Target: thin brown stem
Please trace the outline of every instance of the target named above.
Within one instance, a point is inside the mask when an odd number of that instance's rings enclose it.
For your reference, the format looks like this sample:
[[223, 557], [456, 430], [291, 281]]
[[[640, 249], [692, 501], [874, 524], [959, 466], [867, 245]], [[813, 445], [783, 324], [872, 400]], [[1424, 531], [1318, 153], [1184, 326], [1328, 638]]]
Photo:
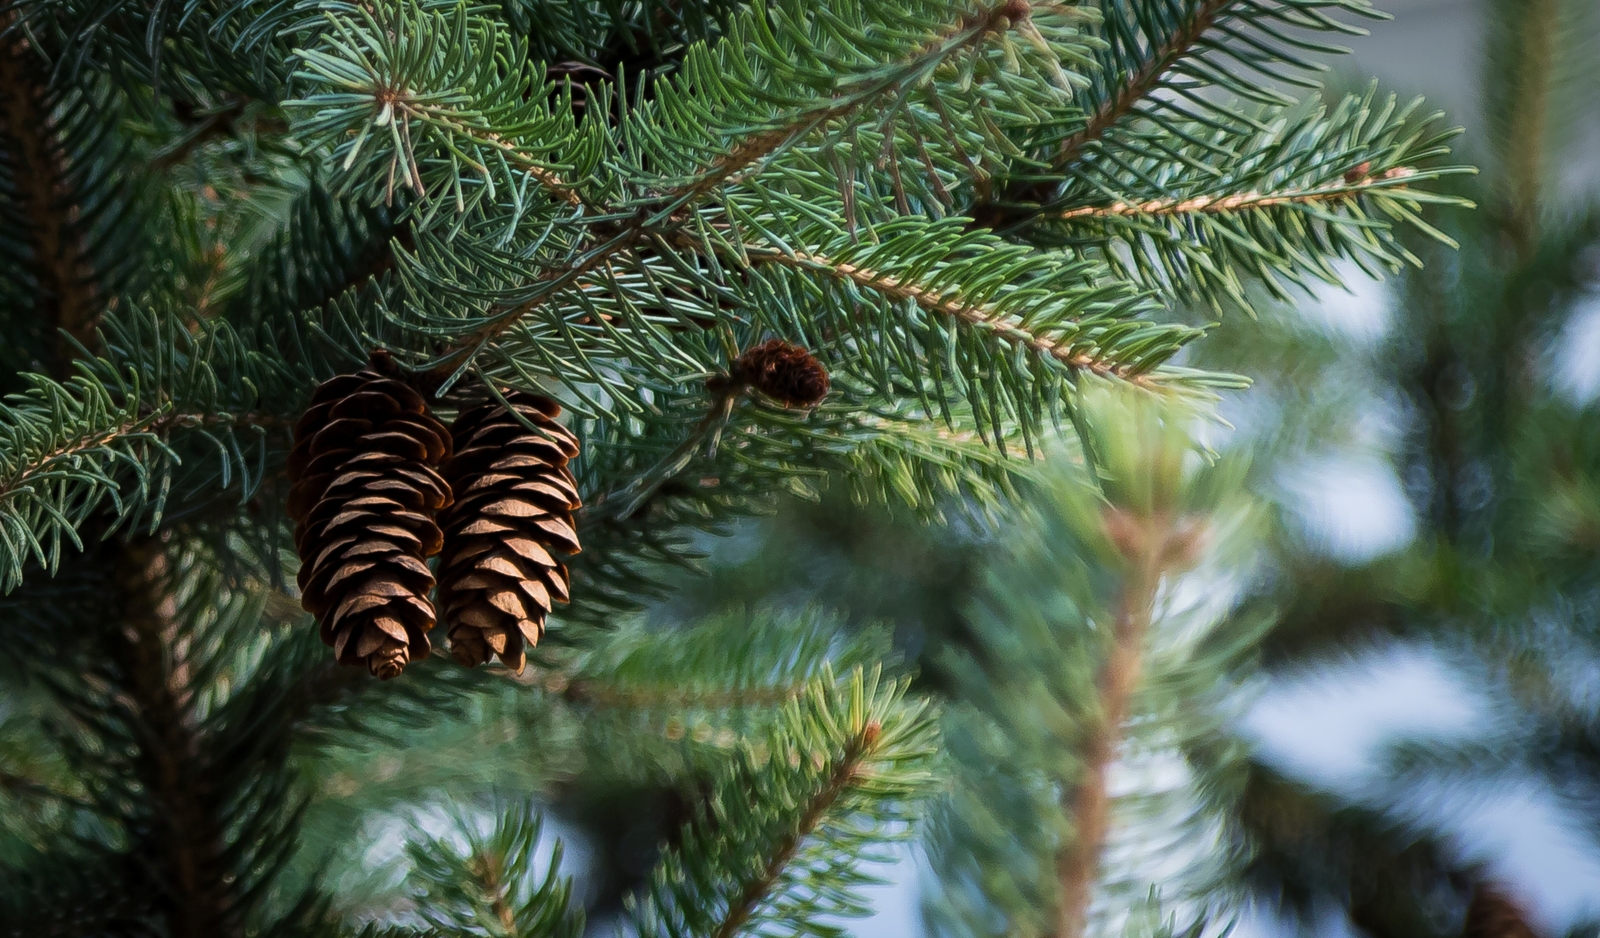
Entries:
[[850, 785], [864, 760], [871, 754], [882, 730], [877, 723], [868, 723], [849, 744], [823, 786], [808, 802], [794, 830], [779, 842], [759, 875], [750, 881], [731, 903], [714, 934], [714, 938], [734, 938], [759, 905], [768, 895], [806, 837], [816, 830], [829, 810]]
[[507, 938], [515, 938], [519, 935], [514, 913], [507, 899], [507, 887], [499, 857], [488, 851], [481, 851], [477, 857], [473, 867], [483, 891], [490, 896], [491, 913], [495, 916]]
[[1506, 137], [1505, 172], [1510, 209], [1512, 234], [1519, 257], [1526, 262], [1536, 249], [1539, 238], [1540, 201], [1545, 163], [1553, 64], [1560, 14], [1557, 0], [1525, 0], [1515, 20], [1517, 32], [1515, 66], [1509, 78], [1513, 90]]
[[[1063, 211], [1054, 217], [1064, 220], [1121, 217], [1148, 217], [1231, 213], [1294, 204], [1313, 204], [1348, 201], [1376, 188], [1368, 180], [1352, 183], [1341, 181], [1316, 187], [1265, 192], [1250, 191], [1224, 196], [1198, 196], [1186, 199], [1160, 199], [1137, 203], [1115, 202], [1108, 206], [1090, 206]], [[1375, 178], [1383, 182], [1413, 176], [1415, 171], [1408, 168], [1394, 168]]]
[[76, 208], [70, 203], [66, 161], [57, 144], [42, 65], [20, 29], [14, 28], [19, 14], [13, 8], [0, 13], [0, 82], [0, 142], [11, 159], [20, 210], [28, 224], [33, 270], [37, 285], [36, 307], [48, 331], [62, 330], [67, 334], [56, 343], [52, 371], [64, 376], [75, 353], [72, 340], [92, 347], [100, 310], [83, 243], [71, 222]]
[[1107, 525], [1123, 553], [1128, 565], [1115, 609], [1110, 649], [1099, 673], [1099, 721], [1082, 745], [1083, 773], [1068, 805], [1073, 825], [1073, 837], [1056, 858], [1056, 872], [1061, 892], [1055, 938], [1082, 938], [1086, 932], [1089, 911], [1102, 852], [1110, 826], [1112, 808], [1107, 778], [1124, 735], [1134, 693], [1140, 681], [1144, 644], [1164, 566], [1171, 559], [1169, 526], [1160, 519], [1135, 518], [1114, 508], [1106, 514]]

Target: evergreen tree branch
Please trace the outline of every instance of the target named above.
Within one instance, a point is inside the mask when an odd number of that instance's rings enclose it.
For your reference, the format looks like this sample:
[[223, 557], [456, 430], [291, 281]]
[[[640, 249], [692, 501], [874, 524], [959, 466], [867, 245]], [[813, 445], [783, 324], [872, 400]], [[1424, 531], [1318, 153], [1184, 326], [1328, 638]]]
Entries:
[[1028, 159], [1020, 161], [998, 192], [970, 211], [980, 226], [1016, 231], [1075, 206], [1072, 182], [1086, 172], [1132, 176], [1139, 158], [1164, 159], [1174, 163], [1193, 162], [1197, 156], [1219, 158], [1237, 150], [1229, 142], [1207, 139], [1213, 130], [1240, 133], [1260, 132], [1272, 122], [1234, 101], [1202, 93], [1208, 85], [1255, 105], [1282, 108], [1293, 101], [1272, 87], [1277, 84], [1316, 88], [1304, 75], [1323, 68], [1301, 52], [1337, 53], [1345, 50], [1311, 40], [1314, 31], [1360, 34], [1361, 30], [1335, 19], [1328, 11], [1379, 17], [1364, 0], [1272, 0], [1260, 4], [1229, 0], [1186, 0], [1154, 9], [1128, 0], [1105, 0], [1097, 35], [1105, 41], [1076, 116], [1063, 114], [1059, 122], [1071, 130], [1053, 139], [1045, 137]]
[[486, 938], [579, 938], [583, 932], [582, 908], [572, 909], [570, 882], [561, 876], [562, 844], [557, 840], [542, 881], [533, 874], [543, 823], [531, 804], [494, 804], [492, 829], [483, 833], [481, 824], [463, 809], [456, 809], [455, 828], [448, 837], [421, 836], [407, 844], [407, 854], [413, 865], [409, 881], [418, 911], [434, 935], [482, 936]]
[[1136, 68], [1118, 75], [1116, 91], [1100, 103], [1083, 127], [1063, 140], [1050, 162], [1051, 169], [1057, 172], [1067, 171], [1087, 146], [1102, 139], [1108, 131], [1132, 113], [1137, 106], [1159, 87], [1171, 68], [1190, 52], [1201, 38], [1215, 23], [1220, 13], [1233, 5], [1242, 5], [1240, 0], [1199, 0], [1168, 36], [1146, 52], [1144, 61]]
[[774, 845], [758, 875], [748, 881], [742, 890], [726, 909], [713, 934], [714, 938], [734, 938], [748, 921], [758, 905], [767, 900], [785, 869], [794, 858], [803, 840], [814, 832], [845, 791], [864, 762], [871, 757], [883, 729], [877, 722], [867, 722], [847, 743], [823, 785], [803, 805], [794, 827]]
[[[38, 378], [29, 402], [0, 406], [0, 511], [0, 586], [7, 592], [21, 582], [25, 565], [32, 559], [51, 571], [59, 564], [63, 538], [82, 548], [76, 531], [106, 498], [112, 499], [120, 517], [134, 509], [147, 493], [151, 470], [169, 453], [156, 431], [164, 413], [142, 413], [137, 400], [118, 405], [95, 383], [80, 380], [71, 388]], [[121, 471], [129, 470], [136, 480], [134, 490], [124, 495]]]
[[[1242, 531], [1241, 472], [1238, 464], [1197, 465], [1189, 435], [1193, 410], [1125, 389], [1115, 395], [1085, 394], [1092, 476], [1070, 467], [1028, 494], [1030, 534], [1008, 537], [1006, 559], [992, 567], [983, 591], [966, 618], [973, 631], [972, 651], [948, 652], [941, 663], [963, 703], [950, 707], [946, 734], [956, 777], [932, 842], [945, 891], [932, 902], [949, 919], [942, 935], [1049, 935], [1070, 938], [1120, 927], [1129, 912], [1151, 909], [1154, 934], [1199, 934], [1216, 879], [1227, 872], [1215, 854], [1181, 860], [1188, 870], [1162, 866], [1157, 896], [1146, 862], [1162, 863], [1163, 844], [1195, 841], [1223, 816], [1209, 795], [1214, 775], [1155, 792], [1117, 793], [1109, 784], [1114, 764], [1137, 776], [1169, 764], [1187, 740], [1214, 741], [1224, 716], [1220, 676], [1240, 666], [1267, 622], [1223, 620], [1160, 593], [1165, 578], [1216, 561], [1216, 552]], [[1157, 904], [1191, 900], [1196, 906], [1170, 922]]]
[[872, 290], [894, 301], [912, 301], [920, 308], [958, 323], [996, 336], [1006, 342], [1053, 358], [1070, 368], [1147, 387], [1159, 386], [1159, 378], [1137, 370], [1137, 365], [1107, 359], [1075, 343], [1050, 338], [1031, 330], [1022, 322], [986, 307], [888, 273], [828, 257], [824, 254], [799, 251], [788, 253], [757, 246], [745, 246], [745, 254], [758, 263], [779, 264], [817, 272]]
[[[1037, 214], [1031, 236], [1102, 256], [1118, 276], [1183, 301], [1223, 309], [1227, 303], [1249, 308], [1246, 286], [1253, 279], [1279, 299], [1289, 299], [1288, 285], [1338, 280], [1337, 260], [1348, 259], [1374, 274], [1419, 262], [1397, 230], [1404, 225], [1449, 243], [1449, 239], [1421, 218], [1423, 207], [1459, 201], [1421, 185], [1469, 168], [1437, 165], [1452, 133], [1436, 128], [1437, 116], [1418, 115], [1419, 100], [1403, 103], [1370, 91], [1326, 107], [1316, 100], [1255, 112], [1265, 129], [1242, 132], [1196, 123], [1167, 124], [1146, 134], [1126, 136], [1127, 152], [1086, 166], [1063, 187], [1058, 208]], [[1180, 129], [1186, 133], [1179, 160], [1138, 149]]]
[[1237, 213], [1256, 209], [1287, 205], [1315, 205], [1321, 203], [1342, 203], [1380, 187], [1392, 180], [1400, 180], [1415, 175], [1416, 171], [1408, 167], [1397, 167], [1385, 171], [1376, 179], [1360, 175], [1338, 182], [1298, 189], [1292, 188], [1262, 192], [1252, 190], [1224, 196], [1201, 195], [1189, 198], [1155, 199], [1140, 203], [1114, 202], [1107, 206], [1087, 206], [1065, 210], [1055, 217], [1065, 220], [1084, 218], [1139, 217]]
[[[987, 37], [1026, 23], [1032, 13], [1028, 0], [1008, 0], [993, 7], [968, 12], [957, 22], [945, 24], [922, 44], [896, 60], [874, 69], [872, 75], [857, 79], [846, 78], [824, 93], [820, 101], [782, 116], [780, 120], [739, 140], [692, 176], [692, 180], [669, 191], [669, 201], [689, 200], [736, 181], [754, 166], [809, 133], [833, 121], [850, 121], [853, 115], [880, 108], [888, 97], [903, 94], [943, 63], [983, 42]], [[751, 27], [760, 38], [748, 43], [769, 52], [765, 61], [778, 75], [787, 70], [773, 53], [778, 51], [768, 28], [781, 33], [783, 26], [754, 19]], [[728, 41], [729, 47], [737, 47], [742, 37], [737, 31]]]
[[139, 538], [117, 551], [115, 581], [122, 599], [120, 629], [112, 629], [111, 651], [124, 681], [126, 715], [140, 747], [135, 763], [150, 803], [148, 836], [168, 922], [173, 938], [211, 938], [235, 933], [239, 903], [224, 858], [227, 840], [223, 821], [216, 815], [207, 756], [210, 747], [201, 735], [193, 676], [195, 664], [187, 659], [191, 637], [183, 632], [177, 616], [178, 602], [165, 545], [157, 538]]
[[1106, 511], [1106, 523], [1129, 565], [1115, 607], [1108, 654], [1099, 671], [1097, 723], [1079, 745], [1082, 768], [1068, 813], [1072, 821], [1073, 837], [1055, 859], [1061, 895], [1055, 938], [1082, 938], [1087, 933], [1089, 908], [1098, 876], [1100, 857], [1110, 824], [1111, 800], [1108, 776], [1124, 732], [1140, 676], [1144, 647], [1170, 535], [1160, 518], [1140, 518], [1115, 508]]
[[47, 321], [51, 330], [61, 329], [67, 336], [56, 341], [54, 371], [62, 377], [75, 354], [74, 343], [92, 345], [99, 311], [91, 270], [79, 233], [69, 222], [73, 208], [61, 202], [71, 191], [64, 156], [56, 140], [44, 65], [19, 26], [20, 16], [14, 7], [0, 13], [0, 133], [0, 146], [9, 138], [9, 154], [22, 211], [31, 233], [30, 261], [37, 288], [36, 309]]
[[930, 727], [922, 707], [897, 705], [900, 686], [880, 684], [877, 675], [857, 669], [836, 685], [828, 674], [812, 682], [803, 696], [789, 703], [759, 749], [746, 745], [732, 764], [718, 772], [703, 817], [684, 831], [681, 843], [663, 858], [646, 897], [633, 908], [640, 935], [688, 935], [710, 938], [766, 934], [773, 926], [803, 934], [824, 928], [822, 916], [859, 915], [865, 910], [852, 891], [869, 880], [855, 866], [894, 835], [886, 829], [932, 781], [926, 773]]
[[[1173, 31], [1147, 51], [1142, 62], [1135, 68], [1118, 75], [1114, 92], [1100, 101], [1083, 125], [1060, 142], [1047, 161], [1047, 176], [1065, 173], [1088, 146], [1100, 140], [1114, 127], [1126, 118], [1159, 86], [1171, 67], [1190, 51], [1203, 34], [1213, 25], [1218, 13], [1239, 0], [1199, 0]], [[986, 227], [1002, 227], [1012, 222], [1012, 217], [1003, 207], [1022, 202], [1047, 202], [1054, 180], [1019, 179], [1009, 183], [992, 199], [992, 204], [976, 206], [973, 212], [974, 224]]]

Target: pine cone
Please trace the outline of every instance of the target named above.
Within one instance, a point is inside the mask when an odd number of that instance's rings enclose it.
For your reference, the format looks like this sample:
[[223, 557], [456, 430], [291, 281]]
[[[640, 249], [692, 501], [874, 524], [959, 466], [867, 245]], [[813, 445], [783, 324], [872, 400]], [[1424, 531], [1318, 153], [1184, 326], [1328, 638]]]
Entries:
[[821, 402], [828, 394], [830, 385], [828, 373], [821, 363], [805, 348], [777, 339], [771, 340], [748, 349], [737, 359], [732, 370], [732, 378], [758, 390], [787, 407], [811, 407]]
[[318, 617], [323, 641], [334, 648], [340, 665], [366, 665], [380, 680], [397, 676], [410, 661], [427, 657], [435, 612], [427, 596], [435, 581], [424, 560], [440, 551], [443, 539], [433, 513], [451, 503], [451, 489], [434, 469], [453, 454], [450, 432], [430, 414], [423, 398], [413, 389], [374, 370], [382, 362], [375, 356], [373, 368], [331, 379], [316, 388], [311, 406], [298, 422], [288, 468], [292, 484], [287, 509], [296, 522], [295, 543], [302, 564], [298, 577], [303, 607]]
[[453, 656], [469, 668], [487, 661], [492, 654], [518, 673], [525, 667], [525, 648], [537, 644], [553, 601], [568, 601], [569, 572], [552, 554], [580, 552], [571, 514], [580, 504], [575, 481], [566, 464], [579, 451], [576, 437], [554, 420], [561, 410], [553, 400], [534, 394], [515, 392], [507, 397], [516, 415], [496, 401], [462, 413], [452, 428], [457, 453], [443, 471], [458, 499], [442, 518], [447, 548], [440, 571], [440, 596]]

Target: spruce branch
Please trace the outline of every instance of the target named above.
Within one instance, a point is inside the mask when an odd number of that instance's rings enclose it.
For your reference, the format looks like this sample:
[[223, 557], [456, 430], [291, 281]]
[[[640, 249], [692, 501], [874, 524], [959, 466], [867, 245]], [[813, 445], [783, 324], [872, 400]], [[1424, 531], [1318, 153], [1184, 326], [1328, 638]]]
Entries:
[[418, 833], [406, 846], [411, 869], [408, 881], [418, 912], [433, 934], [490, 938], [578, 938], [583, 932], [583, 910], [571, 908], [571, 883], [561, 875], [562, 843], [556, 842], [545, 874], [540, 878], [534, 869], [544, 823], [531, 803], [493, 805], [493, 822], [489, 830], [463, 806], [454, 808], [453, 829], [445, 838]]
[[747, 882], [725, 911], [713, 934], [715, 938], [735, 938], [759, 905], [767, 900], [805, 838], [812, 835], [852, 782], [865, 761], [871, 757], [882, 731], [880, 723], [868, 721], [848, 741], [822, 786], [805, 802], [792, 830], [784, 834], [772, 848], [758, 874]]
[[0, 146], [9, 151], [22, 214], [31, 232], [30, 260], [38, 294], [35, 302], [50, 331], [60, 330], [67, 336], [56, 343], [53, 370], [63, 377], [74, 354], [74, 344], [89, 345], [94, 340], [99, 308], [92, 272], [79, 231], [71, 222], [76, 210], [68, 200], [73, 191], [53, 115], [45, 65], [20, 26], [20, 15], [14, 6], [0, 13], [0, 135]]
[[210, 748], [202, 736], [194, 678], [197, 663], [188, 659], [192, 638], [180, 625], [176, 584], [165, 545], [160, 538], [138, 538], [117, 551], [115, 581], [122, 599], [121, 633], [111, 640], [125, 695], [126, 716], [140, 749], [135, 764], [149, 801], [149, 831], [158, 880], [162, 888], [167, 921], [175, 938], [210, 938], [235, 932], [240, 903], [229, 869], [225, 825], [216, 812], [207, 758]]
[[1063, 220], [1120, 216], [1162, 216], [1233, 213], [1284, 205], [1313, 205], [1319, 203], [1342, 203], [1378, 188], [1387, 188], [1389, 183], [1416, 175], [1416, 170], [1409, 167], [1394, 167], [1373, 178], [1352, 167], [1344, 180], [1313, 187], [1262, 192], [1252, 190], [1223, 196], [1200, 195], [1188, 198], [1155, 199], [1140, 203], [1114, 202], [1107, 206], [1087, 206], [1064, 210], [1057, 217]]
[[1055, 857], [1055, 870], [1060, 883], [1060, 900], [1055, 938], [1082, 938], [1088, 931], [1090, 906], [1111, 819], [1112, 799], [1108, 777], [1124, 735], [1141, 673], [1157, 592], [1168, 569], [1185, 567], [1192, 561], [1200, 531], [1195, 521], [1162, 514], [1146, 515], [1111, 506], [1103, 514], [1107, 534], [1127, 565], [1115, 604], [1109, 645], [1096, 682], [1098, 694], [1095, 722], [1080, 745], [1081, 772], [1067, 810], [1072, 823], [1072, 836]]
[[1364, 0], [1273, 0], [1264, 4], [1233, 0], [1188, 0], [1153, 11], [1129, 0], [1107, 0], [1096, 35], [1104, 40], [1089, 87], [1081, 95], [1081, 115], [1068, 121], [1075, 127], [1020, 165], [996, 195], [974, 209], [975, 225], [1015, 231], [1073, 206], [1074, 193], [1057, 191], [1087, 170], [1132, 176], [1128, 158], [1154, 154], [1178, 162], [1196, 158], [1183, 152], [1185, 145], [1203, 155], [1221, 156], [1234, 150], [1227, 142], [1202, 139], [1195, 126], [1241, 132], [1263, 129], [1270, 123], [1236, 102], [1208, 98], [1200, 91], [1209, 84], [1259, 106], [1284, 107], [1293, 101], [1256, 76], [1303, 88], [1316, 88], [1303, 74], [1323, 67], [1300, 56], [1300, 52], [1337, 53], [1345, 50], [1314, 41], [1308, 34], [1320, 31], [1360, 35], [1362, 31], [1329, 15], [1329, 10], [1367, 17], [1379, 17]]
[[[886, 99], [902, 95], [930, 76], [940, 66], [995, 34], [1028, 24], [1032, 7], [1028, 0], [1009, 0], [989, 8], [980, 8], [938, 28], [934, 35], [902, 56], [856, 79], [845, 73], [813, 103], [809, 103], [745, 132], [701, 170], [690, 174], [690, 180], [668, 190], [669, 204], [703, 195], [726, 184], [736, 183], [758, 164], [808, 134], [834, 121], [850, 121], [855, 114], [883, 109]], [[773, 71], [773, 90], [781, 93], [782, 80], [803, 77], [785, 55], [777, 39], [789, 29], [797, 33], [806, 28], [802, 23], [784, 21], [787, 11], [769, 7], [772, 23], [760, 17], [738, 23], [723, 48], [727, 53], [746, 45], [757, 50], [756, 60]], [[674, 90], [692, 95], [694, 86], [686, 82]], [[691, 57], [690, 74], [701, 64]]]
[[735, 763], [719, 772], [701, 820], [685, 829], [680, 844], [665, 855], [646, 896], [632, 910], [640, 935], [691, 935], [709, 938], [769, 934], [773, 928], [800, 932], [822, 928], [821, 916], [860, 915], [864, 910], [853, 890], [869, 881], [857, 865], [897, 836], [890, 828], [931, 783], [927, 770], [931, 729], [923, 706], [899, 703], [903, 687], [857, 668], [837, 684], [827, 674], [811, 682], [805, 694], [788, 704], [762, 747], [743, 746]]
[[909, 300], [924, 310], [995, 335], [1006, 342], [1051, 357], [1071, 368], [1148, 387], [1156, 386], [1157, 379], [1137, 371], [1128, 363], [1107, 360], [1097, 354], [1098, 349], [1085, 349], [1070, 342], [1047, 337], [1031, 330], [1022, 323], [999, 312], [879, 270], [834, 259], [822, 254], [797, 251], [789, 253], [747, 245], [744, 253], [758, 263], [783, 264], [818, 272], [877, 292], [893, 301]]
[[397, 181], [421, 199], [444, 189], [458, 212], [466, 212], [469, 197], [460, 172], [472, 172], [484, 185], [472, 188], [471, 202], [496, 196], [495, 177], [506, 169], [505, 181], [515, 191], [521, 181], [532, 182], [546, 197], [578, 208], [586, 201], [530, 144], [542, 136], [555, 139], [537, 148], [549, 154], [556, 140], [571, 145], [575, 134], [571, 119], [553, 116], [545, 102], [545, 77], [501, 26], [458, 7], [448, 15], [386, 2], [328, 14], [317, 47], [296, 49], [299, 68], [293, 77], [307, 84], [310, 94], [283, 102], [301, 130], [313, 140], [330, 144], [348, 185], [381, 183], [385, 201], [393, 201]]
[[[1103, 898], [1112, 920], [1150, 903], [1194, 900], [1197, 910], [1177, 914], [1204, 923], [1215, 857], [1194, 858], [1180, 871], [1162, 865], [1157, 883], [1140, 861], [1160, 866], [1165, 844], [1193, 841], [1219, 819], [1205, 780], [1157, 793], [1118, 794], [1109, 783], [1113, 764], [1136, 774], [1155, 769], [1192, 740], [1202, 745], [1226, 718], [1220, 677], [1239, 667], [1266, 623], [1224, 619], [1175, 599], [1170, 579], [1199, 565], [1219, 564], [1218, 551], [1239, 549], [1246, 515], [1239, 464], [1200, 465], [1188, 433], [1194, 411], [1173, 401], [1123, 389], [1114, 394], [1087, 393], [1084, 405], [1096, 461], [1082, 468], [1063, 464], [1025, 499], [1032, 532], [1011, 539], [967, 617], [975, 638], [972, 652], [948, 652], [940, 663], [964, 702], [951, 708], [945, 727], [955, 776], [947, 811], [938, 816], [933, 855], [947, 890], [933, 902], [949, 925], [941, 934], [1030, 934], [1077, 938], [1110, 925], [1093, 911]], [[1159, 923], [1156, 933], [1185, 934], [1186, 926], [1180, 920]]]
[[1086, 147], [1100, 140], [1114, 126], [1124, 119], [1157, 88], [1168, 71], [1182, 58], [1189, 53], [1205, 33], [1214, 25], [1219, 14], [1231, 6], [1239, 5], [1239, 0], [1198, 0], [1169, 33], [1144, 51], [1144, 61], [1135, 68], [1117, 76], [1115, 91], [1099, 103], [1083, 127], [1063, 140], [1051, 158], [1050, 168], [1058, 172], [1066, 172]]
[[[1257, 111], [1263, 129], [1241, 132], [1200, 123], [1174, 124], [1124, 138], [1130, 148], [1115, 159], [1090, 165], [1065, 185], [1059, 207], [1036, 215], [1032, 236], [1101, 255], [1118, 276], [1176, 298], [1221, 310], [1227, 303], [1249, 308], [1246, 284], [1254, 279], [1280, 300], [1291, 297], [1286, 287], [1314, 279], [1337, 282], [1336, 260], [1347, 258], [1367, 269], [1396, 270], [1419, 261], [1404, 244], [1401, 225], [1449, 243], [1449, 239], [1420, 217], [1425, 206], [1459, 204], [1459, 199], [1431, 191], [1427, 183], [1471, 169], [1439, 163], [1454, 132], [1438, 128], [1438, 115], [1419, 114], [1420, 99], [1404, 103], [1371, 90], [1325, 106], [1317, 101]], [[1184, 159], [1139, 149], [1176, 129], [1187, 130], [1187, 142], [1175, 151]]]
[[[64, 539], [81, 549], [77, 531], [105, 499], [111, 500], [119, 518], [133, 512], [151, 493], [151, 475], [172, 453], [161, 440], [158, 427], [166, 413], [143, 411], [136, 396], [119, 405], [98, 383], [79, 378], [69, 387], [33, 375], [33, 389], [25, 400], [0, 406], [0, 591], [10, 591], [22, 581], [23, 571], [31, 559], [52, 572], [60, 562]], [[124, 471], [135, 479], [131, 489], [125, 488]]]

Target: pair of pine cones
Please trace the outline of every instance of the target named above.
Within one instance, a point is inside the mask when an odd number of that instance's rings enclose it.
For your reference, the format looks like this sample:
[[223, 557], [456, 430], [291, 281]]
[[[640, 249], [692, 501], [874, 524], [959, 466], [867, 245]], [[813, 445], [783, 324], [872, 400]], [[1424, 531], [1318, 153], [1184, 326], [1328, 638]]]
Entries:
[[[568, 600], [569, 572], [557, 556], [580, 551], [571, 515], [581, 502], [567, 462], [579, 452], [576, 438], [555, 420], [561, 408], [548, 398], [519, 391], [466, 411], [448, 428], [431, 414], [421, 393], [384, 373], [381, 354], [368, 369], [320, 384], [297, 426], [288, 468], [292, 485], [288, 507], [302, 564], [298, 579], [304, 608], [318, 617], [323, 641], [333, 647], [339, 664], [364, 665], [379, 679], [389, 679], [431, 651], [428, 636], [438, 617], [430, 595], [436, 585], [453, 657], [472, 668], [493, 656], [520, 673], [528, 647], [537, 644], [553, 602]], [[425, 560], [443, 552], [437, 583]]]
[[[378, 351], [367, 369], [323, 382], [297, 425], [288, 467], [292, 485], [288, 504], [301, 566], [298, 578], [304, 608], [318, 617], [323, 641], [332, 646], [340, 664], [363, 665], [384, 680], [430, 653], [429, 634], [442, 608], [453, 657], [472, 668], [494, 656], [520, 673], [528, 648], [538, 643], [553, 602], [569, 600], [569, 571], [557, 556], [580, 552], [571, 513], [581, 505], [568, 463], [578, 452], [578, 440], [555, 420], [561, 408], [547, 397], [520, 391], [463, 412], [449, 429], [432, 416], [423, 395], [393, 376], [388, 355]], [[719, 395], [758, 391], [785, 407], [813, 407], [830, 391], [828, 371], [806, 349], [774, 338], [746, 350], [710, 388]], [[425, 560], [443, 552], [437, 583]], [[429, 598], [437, 585], [438, 606]]]

